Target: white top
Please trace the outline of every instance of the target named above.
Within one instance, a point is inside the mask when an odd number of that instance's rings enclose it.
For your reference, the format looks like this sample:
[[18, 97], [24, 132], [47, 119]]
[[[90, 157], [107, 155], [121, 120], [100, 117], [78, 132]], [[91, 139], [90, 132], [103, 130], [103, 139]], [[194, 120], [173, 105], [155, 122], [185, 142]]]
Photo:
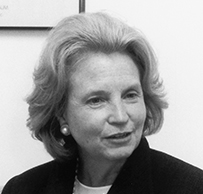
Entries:
[[107, 193], [109, 190], [111, 186], [111, 185], [99, 187], [90, 187], [83, 184], [76, 178], [75, 183], [74, 194], [107, 194]]

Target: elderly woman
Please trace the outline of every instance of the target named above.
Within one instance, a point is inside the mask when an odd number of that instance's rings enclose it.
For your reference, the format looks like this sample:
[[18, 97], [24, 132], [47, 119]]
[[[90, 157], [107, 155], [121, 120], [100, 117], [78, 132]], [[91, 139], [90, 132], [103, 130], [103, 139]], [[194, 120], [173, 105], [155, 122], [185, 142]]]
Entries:
[[186, 194], [203, 193], [203, 172], [197, 168], [166, 154], [150, 149], [145, 136], [153, 134], [161, 128], [163, 121], [163, 109], [167, 108], [167, 103], [164, 98], [163, 88], [157, 70], [157, 62], [152, 49], [141, 33], [118, 20], [103, 13], [87, 13], [72, 16], [64, 19], [51, 31], [41, 57], [40, 63], [34, 73], [34, 80], [35, 86], [34, 90], [27, 100], [29, 107], [30, 116], [28, 120], [28, 126], [36, 138], [43, 142], [47, 150], [55, 160], [34, 168], [10, 180], [3, 190], [3, 194], [107, 194], [131, 194], [135, 193], [144, 194]]

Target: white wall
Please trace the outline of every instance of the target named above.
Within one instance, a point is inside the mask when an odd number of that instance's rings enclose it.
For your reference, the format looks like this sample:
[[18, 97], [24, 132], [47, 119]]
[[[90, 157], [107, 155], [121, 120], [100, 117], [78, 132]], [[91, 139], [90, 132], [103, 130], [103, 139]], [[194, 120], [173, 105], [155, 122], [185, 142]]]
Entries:
[[[160, 72], [163, 79], [168, 95], [168, 99], [170, 104], [169, 108], [165, 113], [165, 120], [163, 128], [158, 134], [148, 138], [151, 146], [180, 158], [197, 166], [203, 169], [203, 131], [202, 127], [203, 113], [203, 89], [202, 85], [203, 63], [203, 5], [202, 0], [114, 0], [86, 0], [86, 11], [89, 12], [103, 10], [107, 10], [125, 20], [130, 24], [142, 30], [156, 51], [160, 64]], [[47, 161], [51, 159], [44, 149], [41, 143], [32, 139], [27, 128], [25, 126], [25, 121], [27, 117], [27, 106], [23, 99], [30, 90], [32, 85], [31, 74], [36, 63], [44, 41], [48, 33], [44, 31], [10, 31], [0, 30], [0, 89], [1, 93], [0, 98], [0, 127], [1, 131], [0, 140], [0, 185], [3, 185], [11, 177], [31, 167]]]
[[28, 113], [27, 112], [27, 106], [24, 99], [31, 90], [32, 86], [32, 72], [37, 60], [45, 38], [47, 36], [47, 32], [43, 31], [10, 31], [0, 30], [0, 103], [0, 155], [0, 185], [3, 185], [10, 177], [23, 171], [37, 164], [42, 163], [50, 159], [48, 155], [44, 150], [42, 144], [32, 139], [28, 130], [25, 125]]

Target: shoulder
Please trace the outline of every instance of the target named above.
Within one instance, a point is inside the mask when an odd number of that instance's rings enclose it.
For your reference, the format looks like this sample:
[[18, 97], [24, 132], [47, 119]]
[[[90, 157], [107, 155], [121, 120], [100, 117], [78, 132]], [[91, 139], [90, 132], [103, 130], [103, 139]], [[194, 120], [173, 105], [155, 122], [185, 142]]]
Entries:
[[46, 163], [35, 167], [30, 169], [15, 177], [18, 181], [25, 181], [34, 179], [35, 181], [36, 177], [40, 179], [44, 179], [48, 178], [51, 172], [55, 167], [56, 169], [57, 163], [56, 161], [52, 161], [47, 163]]
[[151, 149], [150, 153], [151, 157], [151, 166], [153, 179], [155, 186], [157, 183], [157, 188], [162, 188], [167, 189], [165, 188], [170, 187], [170, 189], [175, 189], [173, 190], [177, 192], [177, 188], [182, 189], [180, 192], [184, 191], [182, 190], [188, 191], [185, 193], [203, 193], [203, 172], [202, 170], [183, 161], [174, 157], [169, 155], [162, 152]]
[[58, 175], [56, 174], [60, 174], [60, 171], [62, 171], [63, 167], [64, 164], [56, 161], [53, 161], [46, 163], [33, 168], [19, 175], [14, 177], [10, 180], [8, 182], [5, 186], [3, 190], [2, 194], [7, 194], [11, 193], [11, 194], [15, 193], [15, 194], [19, 193], [23, 194], [24, 193], [30, 193], [28, 194], [35, 193], [39, 193], [39, 190], [43, 190], [54, 176], [57, 177]]
[[[151, 159], [153, 166], [153, 168], [162, 172], [163, 170], [166, 171], [170, 171], [170, 173], [183, 173], [183, 175], [185, 175], [189, 173], [191, 177], [192, 176], [195, 177], [195, 176], [203, 178], [203, 171], [200, 169], [194, 166], [179, 159], [165, 153], [151, 149]], [[174, 171], [171, 171], [172, 170]]]

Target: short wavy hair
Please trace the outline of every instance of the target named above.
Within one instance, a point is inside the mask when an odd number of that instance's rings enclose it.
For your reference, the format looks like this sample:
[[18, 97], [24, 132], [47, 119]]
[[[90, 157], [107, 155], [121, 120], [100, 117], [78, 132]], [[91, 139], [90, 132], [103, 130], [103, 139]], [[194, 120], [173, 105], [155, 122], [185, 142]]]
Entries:
[[[39, 63], [34, 72], [34, 88], [32, 92], [27, 98], [27, 102], [29, 105], [29, 117], [27, 121], [27, 125], [32, 132], [33, 136], [44, 143], [45, 147], [52, 157], [56, 159], [67, 159], [77, 153], [77, 145], [72, 136], [65, 137], [60, 131], [60, 125], [58, 120], [65, 112], [68, 99], [68, 95], [70, 86], [69, 80], [71, 75], [74, 71], [75, 64], [88, 52], [102, 52], [108, 54], [115, 52], [120, 52], [128, 54], [133, 60], [139, 69], [141, 86], [143, 91], [147, 114], [143, 132], [143, 136], [154, 134], [161, 128], [163, 121], [163, 111], [168, 105], [165, 98], [162, 81], [160, 80], [157, 68], [157, 60], [153, 50], [143, 34], [138, 30], [128, 25], [124, 22], [105, 13], [82, 13], [65, 18], [56, 25], [50, 32], [40, 58]], [[64, 147], [60, 142], [63, 138], [65, 142]]]

